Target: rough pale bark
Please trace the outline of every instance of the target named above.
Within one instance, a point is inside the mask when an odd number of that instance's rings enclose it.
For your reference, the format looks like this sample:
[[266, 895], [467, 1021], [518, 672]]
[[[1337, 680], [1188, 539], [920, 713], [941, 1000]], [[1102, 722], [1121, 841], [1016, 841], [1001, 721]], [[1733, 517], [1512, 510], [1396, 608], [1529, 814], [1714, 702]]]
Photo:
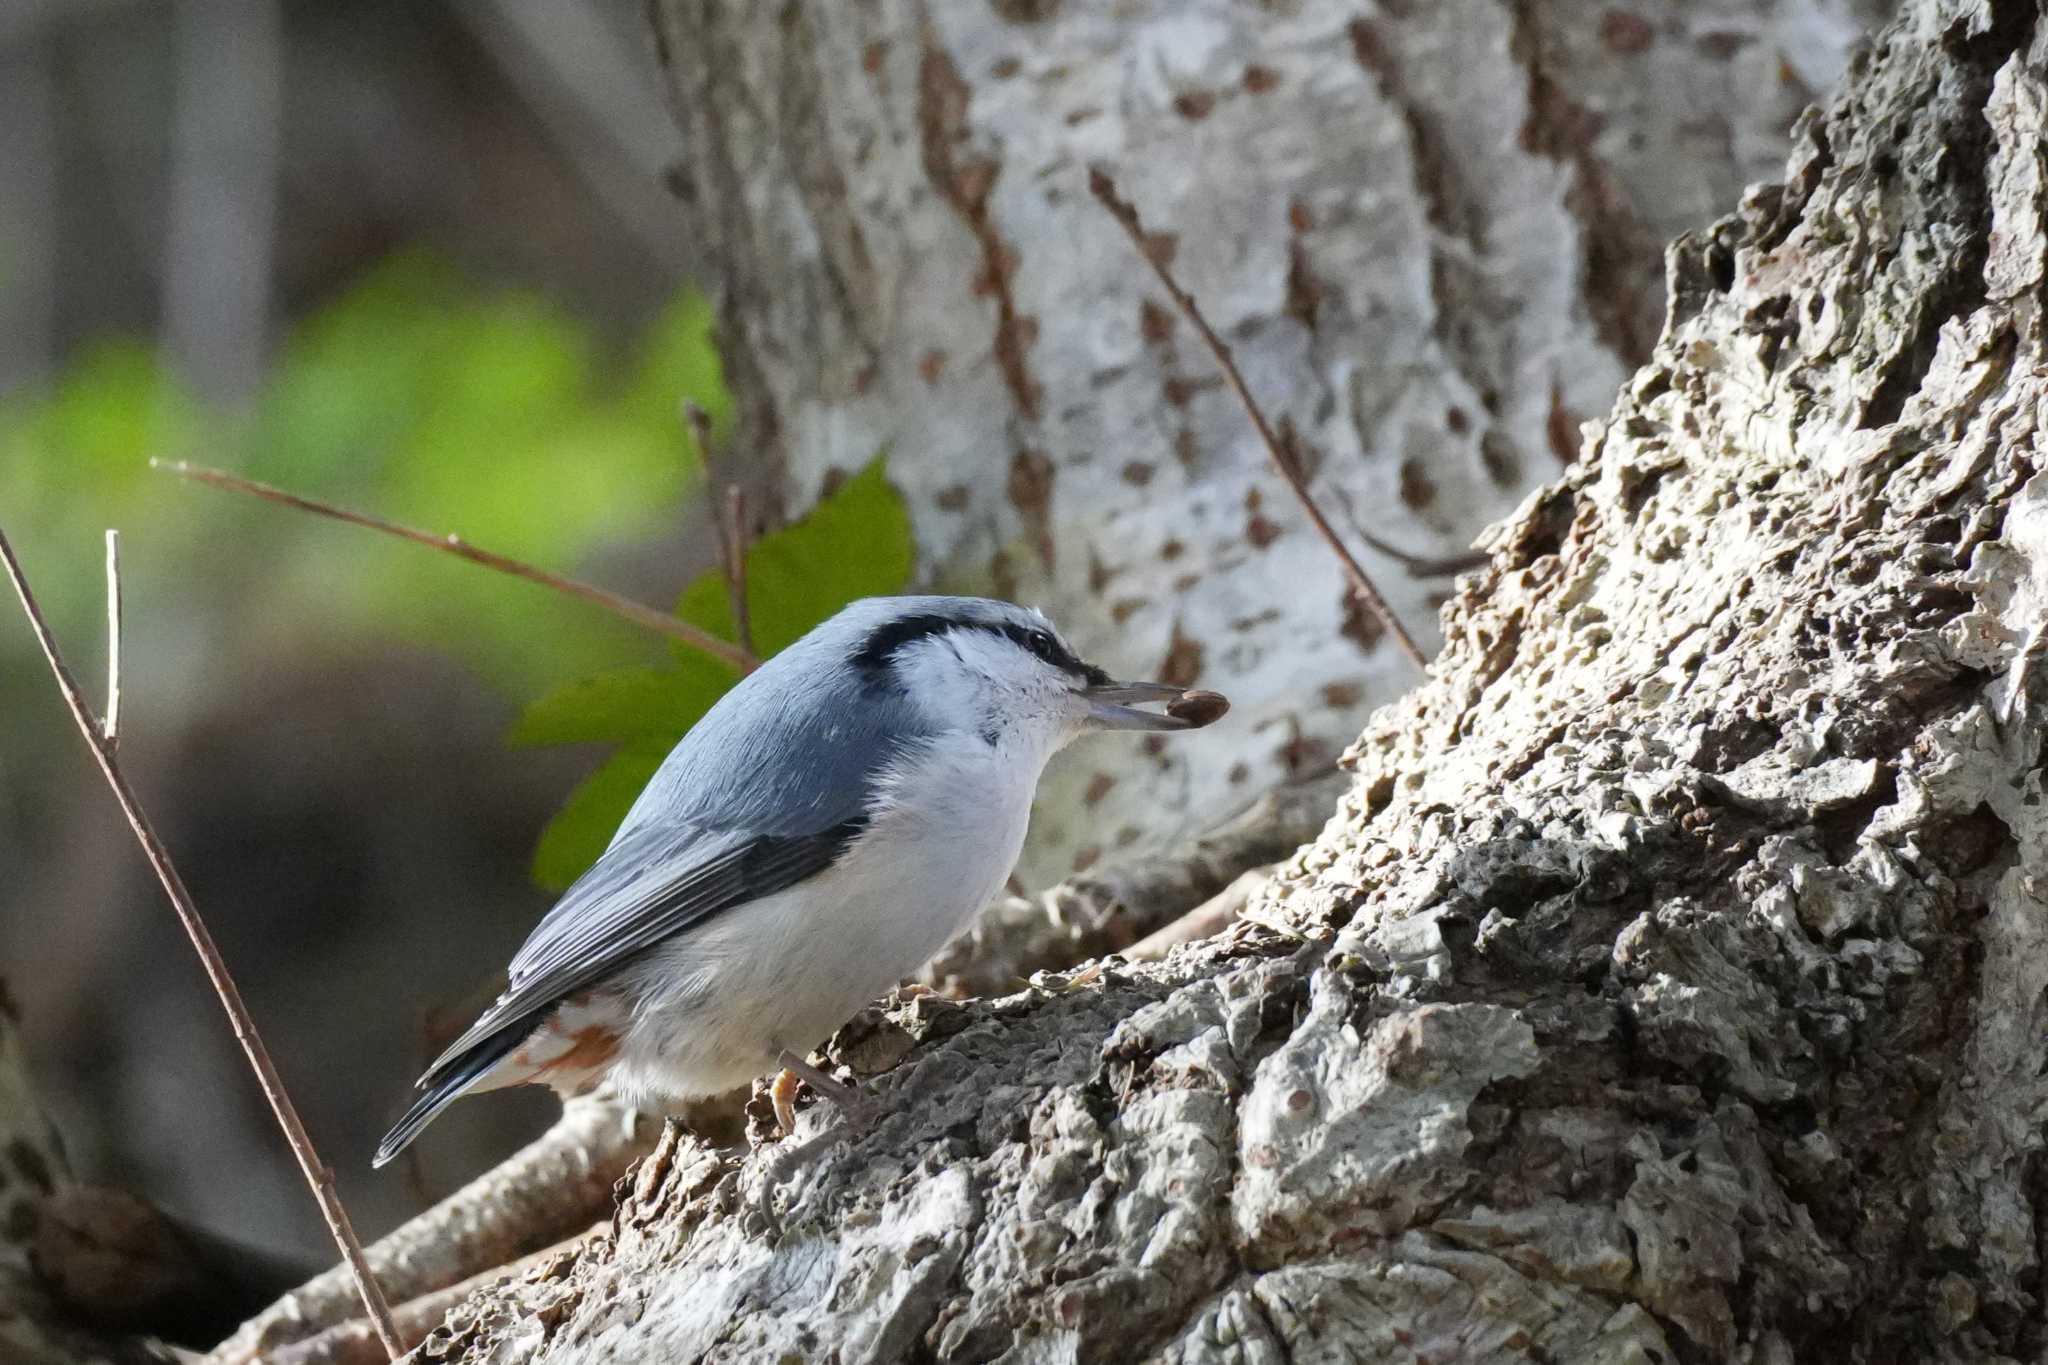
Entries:
[[[1459, 550], [1574, 456], [1580, 418], [1602, 411], [1655, 337], [1661, 244], [1727, 209], [1747, 182], [1775, 173], [1793, 115], [1833, 77], [1882, 0], [1471, 0], [1368, 6], [1337, 0], [1266, 6], [1206, 0], [809, 4], [651, 3], [687, 154], [672, 179], [721, 313], [720, 342], [742, 415], [736, 450], [795, 514], [829, 478], [888, 450], [932, 582], [1037, 604], [1110, 667], [1214, 686], [1234, 699], [1233, 725], [1195, 745], [1155, 745], [1136, 763], [1109, 745], [1074, 754], [1048, 777], [1021, 872], [1030, 888], [1208, 827], [1281, 779], [1327, 764], [1374, 707], [1415, 684], [1414, 670], [1347, 602], [1346, 588], [1204, 355], [1085, 187], [1087, 165], [1102, 162], [1171, 246], [1176, 270], [1235, 349], [1250, 384], [1305, 443], [1320, 497], [1396, 546], [1430, 555]], [[1445, 581], [1417, 577], [1355, 545], [1427, 648]]]
[[1431, 684], [1377, 716], [1347, 755], [1357, 780], [1321, 837], [1287, 864], [1248, 922], [1165, 960], [970, 1005], [900, 1004], [901, 1062], [874, 1084], [889, 1117], [859, 1138], [814, 1108], [796, 1138], [745, 1155], [707, 1151], [672, 1130], [632, 1183], [609, 1237], [565, 1268], [473, 1299], [421, 1351], [425, 1359], [513, 1360], [2015, 1360], [2040, 1358], [2048, 1001], [2048, 824], [2039, 765], [2048, 701], [2048, 480], [2040, 466], [2048, 366], [2040, 303], [2048, 262], [2048, 32], [2031, 4], [1922, 0], [1853, 73], [1829, 113], [1801, 123], [1785, 180], [1670, 252], [1671, 307], [1656, 351], [1586, 442], [1583, 463], [1490, 534], [1495, 560], [1453, 600]]

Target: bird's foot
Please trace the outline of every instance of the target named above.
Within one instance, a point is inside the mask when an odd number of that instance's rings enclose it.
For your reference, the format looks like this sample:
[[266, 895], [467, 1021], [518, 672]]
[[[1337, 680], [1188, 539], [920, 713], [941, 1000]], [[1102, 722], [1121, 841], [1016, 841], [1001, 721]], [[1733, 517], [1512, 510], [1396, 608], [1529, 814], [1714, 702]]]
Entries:
[[[832, 1103], [855, 1133], [864, 1133], [874, 1126], [879, 1114], [874, 1102], [855, 1088], [838, 1081], [790, 1050], [784, 1049], [778, 1060], [785, 1077], [793, 1074]], [[785, 1087], [781, 1076], [769, 1091], [779, 1122], [786, 1132], [794, 1132], [793, 1085]]]
[[779, 1127], [785, 1135], [793, 1135], [796, 1127], [796, 1115], [795, 1100], [801, 1080], [795, 1072], [785, 1068], [778, 1072], [768, 1090], [768, 1096]]

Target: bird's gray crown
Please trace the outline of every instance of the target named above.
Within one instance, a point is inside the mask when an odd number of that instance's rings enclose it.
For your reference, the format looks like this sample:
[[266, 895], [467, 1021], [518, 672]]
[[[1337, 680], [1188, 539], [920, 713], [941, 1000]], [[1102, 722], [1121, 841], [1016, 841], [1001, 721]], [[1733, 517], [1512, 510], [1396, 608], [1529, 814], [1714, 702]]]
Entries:
[[855, 667], [871, 674], [885, 671], [900, 650], [918, 640], [957, 630], [978, 630], [1004, 638], [1048, 664], [1093, 686], [1107, 685], [1112, 679], [1102, 669], [1078, 659], [1039, 613], [1007, 603], [978, 598], [925, 596], [876, 599], [854, 604], [847, 612], [867, 616], [861, 609], [873, 606], [885, 609], [875, 619], [862, 622], [864, 629], [855, 642], [850, 658]]

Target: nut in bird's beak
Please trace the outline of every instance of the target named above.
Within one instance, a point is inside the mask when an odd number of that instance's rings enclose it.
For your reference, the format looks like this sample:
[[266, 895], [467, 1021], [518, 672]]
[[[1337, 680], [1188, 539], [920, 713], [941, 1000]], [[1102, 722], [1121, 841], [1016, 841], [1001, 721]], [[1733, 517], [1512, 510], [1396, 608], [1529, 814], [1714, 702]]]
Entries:
[[[1228, 709], [1228, 701], [1219, 694], [1152, 682], [1120, 682], [1085, 688], [1083, 693], [1090, 705], [1090, 720], [1098, 728], [1121, 730], [1176, 731], [1200, 728], [1221, 717]], [[1154, 701], [1166, 702], [1165, 715], [1142, 710], [1128, 704]]]

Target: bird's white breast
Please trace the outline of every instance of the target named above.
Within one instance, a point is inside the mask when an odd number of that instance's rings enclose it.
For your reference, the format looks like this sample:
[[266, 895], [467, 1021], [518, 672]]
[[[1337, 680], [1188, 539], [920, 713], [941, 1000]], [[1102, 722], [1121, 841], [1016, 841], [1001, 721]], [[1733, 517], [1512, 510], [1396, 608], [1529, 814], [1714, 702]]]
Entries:
[[780, 1048], [806, 1053], [867, 1003], [887, 992], [969, 924], [1002, 886], [1021, 850], [1043, 755], [1022, 755], [974, 737], [950, 738], [910, 754], [882, 782], [868, 826], [833, 866], [796, 886], [732, 909], [658, 947], [627, 973], [636, 1019], [625, 1040], [619, 1077], [625, 1089], [652, 1098], [716, 1093], [771, 1071]]
[[943, 744], [907, 760], [885, 785], [869, 830], [834, 871], [865, 891], [853, 893], [853, 900], [873, 902], [875, 918], [864, 925], [877, 949], [894, 963], [888, 983], [902, 979], [965, 927], [999, 890], [1021, 853], [1038, 769], [978, 740]]

